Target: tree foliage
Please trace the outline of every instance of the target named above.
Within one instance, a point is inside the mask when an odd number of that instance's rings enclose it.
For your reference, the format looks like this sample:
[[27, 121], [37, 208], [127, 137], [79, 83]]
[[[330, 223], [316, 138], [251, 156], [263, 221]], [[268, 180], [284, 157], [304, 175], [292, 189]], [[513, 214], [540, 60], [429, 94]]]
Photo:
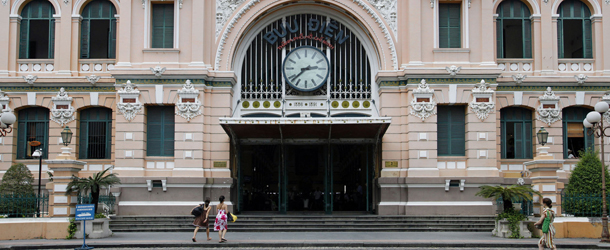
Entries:
[[97, 211], [98, 204], [100, 191], [101, 187], [108, 187], [112, 185], [119, 184], [121, 183], [116, 173], [107, 173], [110, 168], [109, 168], [97, 173], [96, 173], [89, 177], [83, 178], [79, 178], [73, 175], [71, 181], [68, 185], [66, 192], [67, 195], [73, 192], [76, 192], [82, 195], [87, 195], [90, 191], [92, 199], [92, 203], [96, 206], [94, 211]]
[[30, 195], [34, 194], [33, 184], [34, 180], [33, 176], [29, 169], [22, 163], [18, 163], [12, 165], [3, 176], [2, 181], [0, 185], [0, 194]]
[[[588, 150], [580, 152], [580, 159], [572, 172], [567, 186], [565, 192], [568, 195], [578, 195], [597, 196], [601, 196], [602, 190], [602, 164], [599, 158], [598, 151]], [[606, 167], [605, 171], [606, 185], [607, 190], [610, 190], [610, 176]]]
[[533, 190], [531, 186], [527, 185], [513, 185], [504, 187], [502, 186], [493, 186], [485, 185], [480, 187], [480, 191], [475, 195], [485, 198], [494, 198], [495, 200], [502, 199], [504, 211], [508, 211], [508, 210], [513, 208], [513, 204], [512, 201], [522, 200], [529, 201], [533, 199], [532, 194], [541, 195], [538, 191]]

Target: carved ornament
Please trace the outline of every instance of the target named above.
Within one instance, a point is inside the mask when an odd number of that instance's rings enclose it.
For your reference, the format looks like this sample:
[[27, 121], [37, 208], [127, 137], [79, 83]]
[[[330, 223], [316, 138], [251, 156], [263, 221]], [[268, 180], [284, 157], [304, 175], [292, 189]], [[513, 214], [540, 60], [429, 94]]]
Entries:
[[370, 4], [374, 6], [389, 25], [391, 30], [392, 30], [395, 37], [397, 36], [397, 1], [395, 0], [368, 0]]
[[425, 80], [423, 78], [418, 86], [419, 87], [412, 92], [414, 97], [411, 103], [411, 109], [410, 114], [419, 117], [422, 121], [431, 116], [436, 114], [436, 104], [433, 100], [434, 90], [430, 89]]
[[62, 127], [70, 122], [75, 120], [74, 112], [75, 112], [74, 108], [71, 105], [72, 101], [72, 97], [69, 97], [68, 94], [63, 87], [62, 87], [56, 96], [51, 98], [54, 105], [53, 109], [51, 109], [51, 120], [57, 123]]
[[537, 109], [538, 113], [538, 120], [542, 121], [548, 125], [550, 125], [560, 120], [561, 120], [561, 110], [558, 106], [559, 100], [560, 98], [556, 96], [549, 86], [543, 95], [539, 97], [540, 105]]
[[473, 99], [468, 106], [477, 114], [477, 117], [483, 122], [489, 115], [489, 114], [493, 112], [495, 108], [495, 104], [492, 97], [494, 92], [484, 80], [480, 80], [482, 81], [476, 85], [472, 91]]
[[33, 75], [26, 75], [28, 76], [23, 76], [24, 79], [28, 84], [33, 85], [35, 81], [36, 81], [38, 77]]
[[[140, 91], [136, 89], [132, 83], [128, 80], [123, 88], [118, 91], [119, 97], [120, 95], [120, 100], [117, 104], [117, 108], [119, 113], [123, 114], [127, 121], [132, 121], [138, 113], [142, 112], [143, 105], [139, 101]], [[125, 103], [126, 99], [131, 101], [126, 102]]]
[[187, 80], [186, 83], [181, 90], [178, 91], [179, 101], [176, 105], [176, 109], [175, 113], [180, 116], [189, 121], [197, 116], [202, 114], [201, 103], [198, 98], [199, 94], [199, 90], [195, 89], [190, 80]]

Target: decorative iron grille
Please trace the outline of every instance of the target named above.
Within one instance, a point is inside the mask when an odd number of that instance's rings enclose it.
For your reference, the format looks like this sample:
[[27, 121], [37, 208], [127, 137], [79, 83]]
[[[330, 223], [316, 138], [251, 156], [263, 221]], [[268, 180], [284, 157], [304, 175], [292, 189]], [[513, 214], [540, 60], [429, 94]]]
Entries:
[[[266, 27], [257, 35], [246, 52], [241, 71], [241, 99], [257, 100], [280, 99], [286, 96], [323, 95], [328, 95], [330, 99], [371, 99], [371, 69], [369, 59], [363, 45], [351, 30], [338, 21], [326, 16], [311, 14], [300, 14], [283, 17], [277, 20]], [[301, 92], [284, 84], [281, 68], [284, 56], [297, 47], [306, 46], [316, 47], [326, 53], [331, 65], [331, 72], [326, 84], [314, 92]], [[322, 41], [311, 39], [298, 39], [301, 33], [305, 36], [324, 37], [324, 34], [314, 31], [309, 31], [308, 21], [313, 18], [324, 24], [332, 23], [339, 27], [337, 32], [342, 31], [347, 38], [343, 44], [336, 43], [330, 40]], [[274, 44], [270, 44], [264, 39], [264, 35], [275, 29], [282, 34], [286, 32], [286, 36]], [[295, 24], [299, 26], [300, 32], [290, 33], [289, 27]], [[291, 41], [286, 44], [282, 46], [286, 41]]]

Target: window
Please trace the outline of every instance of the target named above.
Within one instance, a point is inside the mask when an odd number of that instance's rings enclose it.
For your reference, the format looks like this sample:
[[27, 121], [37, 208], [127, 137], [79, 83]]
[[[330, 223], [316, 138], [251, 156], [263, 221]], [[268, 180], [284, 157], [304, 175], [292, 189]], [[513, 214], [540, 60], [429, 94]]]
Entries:
[[55, 28], [54, 7], [46, 0], [34, 0], [24, 6], [23, 10], [21, 12], [20, 38], [19, 51], [19, 59], [52, 59], [54, 56], [54, 42]]
[[561, 3], [558, 10], [559, 17], [557, 22], [558, 32], [558, 46], [559, 58], [592, 58], [592, 46], [591, 15], [589, 8], [582, 2], [578, 0], [566, 0]]
[[497, 10], [498, 17], [496, 21], [497, 57], [500, 58], [532, 58], [530, 9], [520, 0], [504, 0], [499, 6]]
[[175, 108], [172, 106], [151, 106], [147, 108], [147, 156], [174, 156], [174, 148], [175, 114]]
[[[49, 110], [45, 108], [37, 107], [35, 108], [28, 108], [19, 111], [18, 115], [17, 138], [17, 159], [32, 159], [32, 153], [38, 148], [42, 147], [43, 151], [43, 158], [48, 159], [48, 138], [49, 116]], [[37, 141], [41, 143], [39, 147], [32, 143], [32, 141]]]
[[173, 48], [174, 32], [174, 3], [165, 3], [161, 4], [152, 4], [152, 48]]
[[79, 130], [80, 134], [79, 139], [79, 158], [84, 159], [110, 159], [111, 155], [112, 133], [111, 134], [112, 124], [112, 111], [107, 108], [89, 108], [80, 112], [80, 125]]
[[439, 3], [439, 48], [461, 48], [461, 4], [459, 3], [456, 4], [452, 3]]
[[501, 109], [501, 153], [502, 159], [529, 159], [533, 158], [532, 129], [532, 111], [522, 108], [511, 107]]
[[98, 58], [116, 58], [116, 17], [115, 19], [116, 11], [114, 6], [109, 0], [95, 0], [86, 5], [82, 13], [81, 34], [81, 59]]
[[588, 113], [592, 110], [586, 108], [576, 107], [569, 107], [562, 110], [563, 140], [563, 151], [564, 159], [577, 158], [581, 150], [589, 149], [593, 149], [594, 145], [594, 139], [593, 135], [588, 135], [588, 134], [583, 125], [583, 121]]
[[465, 110], [464, 106], [438, 106], [437, 131], [438, 138], [437, 140], [438, 156], [465, 156]]

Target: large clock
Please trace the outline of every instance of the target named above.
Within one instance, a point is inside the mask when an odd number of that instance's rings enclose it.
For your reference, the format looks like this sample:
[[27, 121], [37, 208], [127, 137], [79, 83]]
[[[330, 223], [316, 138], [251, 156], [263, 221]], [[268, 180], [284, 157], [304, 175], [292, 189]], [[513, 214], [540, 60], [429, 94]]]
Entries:
[[312, 91], [318, 89], [328, 80], [330, 64], [324, 52], [315, 47], [309, 46], [301, 46], [290, 51], [285, 57], [282, 68], [285, 81], [293, 88], [302, 91]]

